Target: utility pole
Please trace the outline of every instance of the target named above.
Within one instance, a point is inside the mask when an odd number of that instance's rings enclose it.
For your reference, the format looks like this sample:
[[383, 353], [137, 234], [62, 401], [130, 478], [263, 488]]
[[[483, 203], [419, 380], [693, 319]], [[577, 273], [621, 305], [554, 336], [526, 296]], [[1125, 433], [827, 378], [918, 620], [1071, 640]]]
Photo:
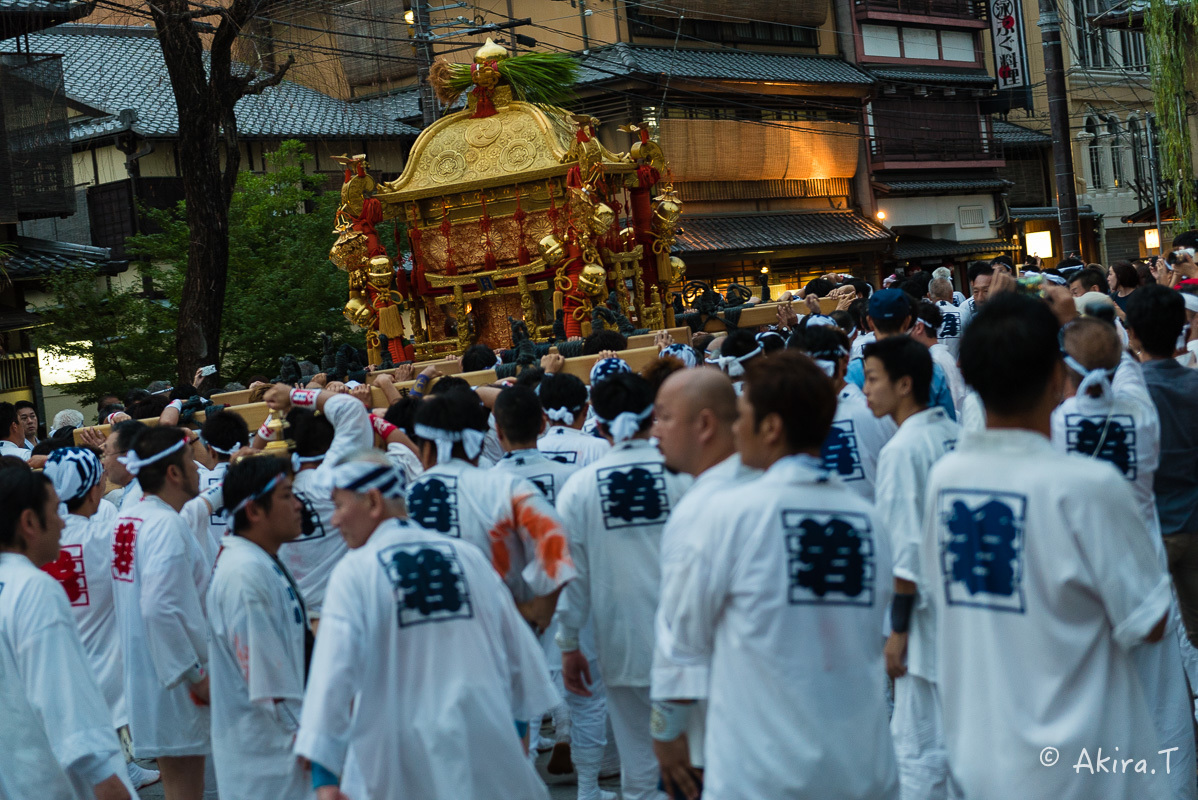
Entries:
[[429, 79], [429, 73], [433, 60], [433, 54], [430, 30], [430, 12], [427, 0], [413, 0], [412, 6], [415, 47], [418, 71], [419, 93], [424, 128], [431, 126], [437, 117], [437, 103], [434, 91]]
[[1043, 52], [1053, 147], [1053, 154], [1062, 258], [1071, 253], [1081, 254], [1077, 201], [1072, 154], [1072, 138], [1070, 134], [1069, 115], [1061, 41], [1061, 20], [1054, 0], [1039, 0], [1039, 16], [1038, 26], [1042, 32]]
[[1148, 142], [1150, 177], [1151, 182], [1155, 224], [1158, 240], [1158, 255], [1164, 251], [1161, 245], [1162, 238], [1159, 187], [1159, 182], [1157, 158], [1155, 143], [1155, 114], [1149, 113], [1147, 117], [1146, 134]]

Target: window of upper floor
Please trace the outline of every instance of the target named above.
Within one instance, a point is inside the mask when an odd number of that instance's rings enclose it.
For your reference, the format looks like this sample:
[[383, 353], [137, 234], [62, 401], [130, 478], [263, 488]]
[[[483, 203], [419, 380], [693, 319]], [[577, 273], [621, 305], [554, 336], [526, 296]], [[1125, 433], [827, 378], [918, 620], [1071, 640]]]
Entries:
[[1154, 151], [1147, 141], [1153, 130], [1146, 120], [1133, 114], [1123, 121], [1116, 114], [1090, 109], [1078, 134], [1084, 153], [1084, 178], [1090, 192], [1117, 193], [1135, 192], [1141, 203], [1151, 203], [1153, 170], [1150, 159]]
[[1148, 72], [1148, 58], [1144, 34], [1138, 32], [1110, 30], [1093, 25], [1091, 18], [1106, 8], [1105, 0], [1073, 0], [1073, 35], [1069, 43], [1074, 64], [1083, 69], [1143, 73]]
[[673, 40], [680, 38], [685, 41], [700, 41], [715, 44], [754, 44], [817, 49], [819, 45], [819, 29], [813, 26], [780, 24], [756, 20], [731, 18], [726, 21], [719, 21], [661, 16], [640, 13], [630, 4], [627, 13], [632, 35], [638, 38], [652, 38]]
[[975, 64], [979, 60], [974, 33], [969, 31], [938, 30], [925, 28], [862, 24], [860, 28], [862, 41], [862, 58], [900, 59]]

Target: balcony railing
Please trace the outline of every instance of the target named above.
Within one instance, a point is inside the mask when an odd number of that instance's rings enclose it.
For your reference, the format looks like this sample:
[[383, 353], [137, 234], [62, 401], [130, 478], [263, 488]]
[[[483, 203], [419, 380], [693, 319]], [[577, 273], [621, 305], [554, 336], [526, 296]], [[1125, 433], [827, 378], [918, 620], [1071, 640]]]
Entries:
[[872, 13], [895, 13], [919, 16], [928, 16], [946, 18], [984, 20], [988, 18], [988, 4], [980, 0], [854, 0], [858, 17], [867, 17]]
[[1003, 149], [1001, 143], [993, 140], [973, 139], [894, 139], [874, 138], [871, 143], [871, 154], [874, 161], [929, 162], [990, 161], [1003, 160]]
[[74, 214], [76, 199], [61, 55], [43, 55], [24, 53], [0, 53], [0, 223]]
[[32, 384], [30, 371], [37, 368], [37, 357], [35, 353], [15, 353], [6, 355], [0, 355], [0, 392], [5, 392], [29, 388]]

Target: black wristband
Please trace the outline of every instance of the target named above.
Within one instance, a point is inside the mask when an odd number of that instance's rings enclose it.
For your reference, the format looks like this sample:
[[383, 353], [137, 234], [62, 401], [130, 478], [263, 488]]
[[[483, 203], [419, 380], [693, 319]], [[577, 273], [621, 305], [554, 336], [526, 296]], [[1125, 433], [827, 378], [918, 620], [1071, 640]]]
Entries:
[[911, 615], [916, 599], [916, 594], [894, 594], [891, 610], [891, 630], [895, 633], [908, 633]]

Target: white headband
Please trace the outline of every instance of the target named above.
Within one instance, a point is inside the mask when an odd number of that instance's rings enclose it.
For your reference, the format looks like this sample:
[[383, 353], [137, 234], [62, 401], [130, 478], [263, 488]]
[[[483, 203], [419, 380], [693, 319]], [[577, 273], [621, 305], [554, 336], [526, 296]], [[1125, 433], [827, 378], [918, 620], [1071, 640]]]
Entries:
[[[742, 356], [718, 356], [714, 362], [724, 372], [731, 378], [740, 377], [745, 373], [744, 363], [762, 354], [764, 349], [759, 345], [756, 349]], [[713, 363], [709, 358], [707, 363]]]
[[402, 498], [404, 494], [404, 481], [400, 473], [391, 464], [381, 464], [370, 461], [352, 461], [338, 464], [332, 471], [334, 488], [362, 494], [377, 488], [383, 496], [389, 498]]
[[156, 454], [143, 459], [135, 451], [131, 451], [125, 456], [118, 457], [118, 462], [122, 464], [132, 476], [136, 477], [141, 469], [166, 458], [182, 449], [189, 442], [186, 436], [174, 445]]
[[205, 445], [214, 451], [223, 455], [231, 456], [232, 455], [244, 447], [244, 445], [240, 442], [236, 442], [230, 449], [224, 449], [213, 444], [205, 439], [201, 435], [201, 439]]
[[325, 458], [324, 454], [313, 456], [299, 456], [298, 453], [292, 453], [291, 458], [292, 472], [299, 472], [303, 464], [321, 461]]
[[1068, 367], [1083, 378], [1076, 393], [1080, 396], [1088, 395], [1088, 389], [1095, 386], [1100, 387], [1100, 396], [1107, 396], [1111, 388], [1110, 382], [1116, 370], [1100, 368], [1092, 370], [1088, 370], [1072, 356], [1064, 354], [1064, 361]]
[[466, 428], [459, 431], [451, 431], [420, 424], [416, 424], [413, 431], [418, 437], [434, 442], [437, 447], [437, 464], [446, 463], [452, 459], [452, 451], [454, 443], [461, 443], [468, 459], [474, 459], [481, 453], [486, 432], [471, 428]]
[[568, 426], [573, 425], [575, 418], [575, 414], [567, 408], [556, 408], [546, 409], [545, 413], [548, 419], [557, 422], [561, 422]]
[[819, 326], [838, 328], [838, 323], [830, 316], [819, 314], [812, 314], [807, 316], [806, 327]]
[[239, 502], [238, 505], [230, 509], [225, 509], [225, 516], [230, 522], [234, 519], [237, 513], [247, 508], [250, 503], [259, 500], [274, 491], [274, 490], [285, 476], [285, 472], [279, 472], [272, 477], [262, 488], [248, 495]]
[[830, 378], [834, 377], [838, 362], [824, 359], [813, 359], [814, 363]]
[[628, 411], [617, 414], [613, 420], [607, 420], [600, 417], [595, 417], [598, 421], [606, 426], [614, 442], [619, 443], [630, 440], [636, 435], [645, 419], [651, 416], [655, 405], [651, 404], [639, 413]]
[[822, 350], [815, 352], [809, 352], [808, 355], [830, 378], [834, 377], [836, 369], [840, 361], [844, 356], [850, 354], [841, 345], [832, 350]]

